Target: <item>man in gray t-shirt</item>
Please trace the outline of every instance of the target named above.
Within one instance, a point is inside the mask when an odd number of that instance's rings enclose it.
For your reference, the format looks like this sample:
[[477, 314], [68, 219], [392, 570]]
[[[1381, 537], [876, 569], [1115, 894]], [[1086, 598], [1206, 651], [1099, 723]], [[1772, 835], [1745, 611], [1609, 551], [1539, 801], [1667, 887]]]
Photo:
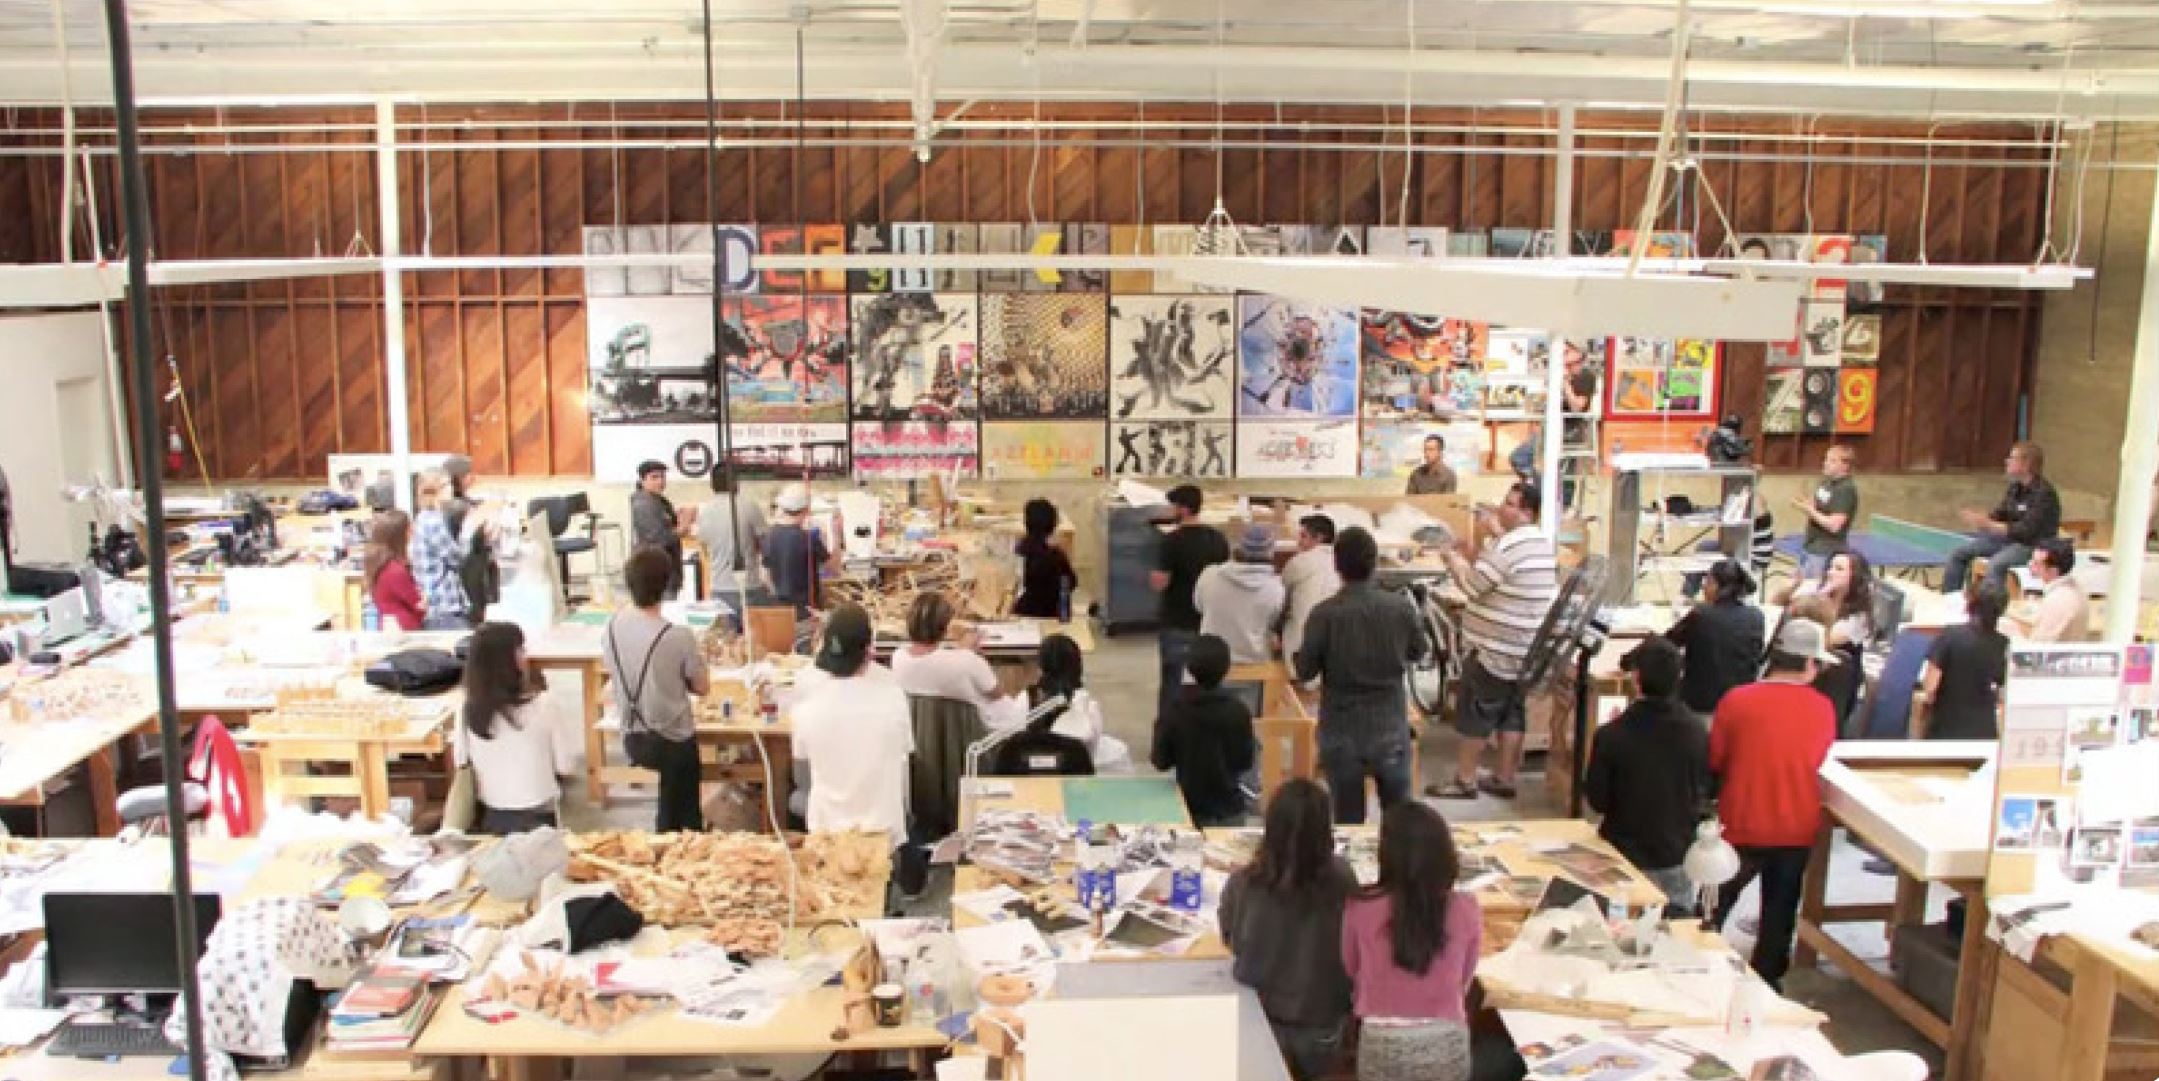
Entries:
[[602, 658], [613, 689], [613, 703], [627, 743], [633, 732], [648, 731], [659, 737], [653, 759], [636, 763], [653, 769], [660, 776], [656, 831], [702, 830], [699, 794], [700, 769], [696, 747], [694, 714], [689, 696], [709, 694], [709, 674], [694, 633], [662, 617], [658, 607], [674, 564], [661, 549], [640, 548], [632, 554], [623, 572], [635, 606], [615, 613], [602, 639]]

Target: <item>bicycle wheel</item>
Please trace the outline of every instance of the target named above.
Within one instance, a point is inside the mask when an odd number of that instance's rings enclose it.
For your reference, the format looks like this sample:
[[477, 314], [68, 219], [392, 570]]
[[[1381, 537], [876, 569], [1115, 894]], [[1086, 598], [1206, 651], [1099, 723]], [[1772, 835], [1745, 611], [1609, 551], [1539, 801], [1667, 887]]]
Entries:
[[1420, 608], [1418, 615], [1420, 631], [1425, 640], [1425, 656], [1404, 674], [1410, 700], [1427, 720], [1438, 719], [1444, 711], [1449, 683], [1449, 668], [1452, 658], [1450, 638], [1442, 621], [1429, 608]]

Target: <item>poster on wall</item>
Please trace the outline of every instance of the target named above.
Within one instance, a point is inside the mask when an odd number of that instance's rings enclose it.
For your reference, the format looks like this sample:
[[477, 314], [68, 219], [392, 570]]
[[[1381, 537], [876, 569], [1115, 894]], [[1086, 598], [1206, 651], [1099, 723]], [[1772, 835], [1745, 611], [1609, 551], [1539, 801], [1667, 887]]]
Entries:
[[[1153, 251], [1160, 256], [1187, 257], [1201, 253], [1202, 237], [1199, 228], [1189, 225], [1158, 225], [1153, 227], [1152, 242]], [[1156, 272], [1153, 276], [1154, 288], [1163, 292], [1217, 294], [1228, 294], [1234, 290], [1192, 283], [1166, 270]]]
[[717, 418], [717, 404], [712, 395], [714, 348], [710, 297], [625, 296], [589, 298], [586, 305], [590, 383], [589, 410], [595, 425], [709, 423]]
[[1881, 315], [1877, 313], [1859, 314], [1849, 314], [1845, 320], [1841, 345], [1841, 357], [1844, 364], [1874, 364], [1880, 359]]
[[1836, 417], [1833, 430], [1838, 434], [1870, 434], [1874, 431], [1878, 382], [1878, 373], [1875, 369], [1846, 367], [1838, 372]]
[[[1109, 227], [1111, 254], [1121, 256], [1149, 255], [1153, 252], [1153, 236], [1151, 228], [1138, 225], [1118, 224]], [[1150, 270], [1118, 269], [1108, 273], [1109, 292], [1121, 298], [1131, 298], [1154, 291], [1154, 276]]]
[[1805, 400], [1801, 378], [1804, 373], [1797, 369], [1770, 370], [1765, 376], [1765, 400], [1761, 431], [1768, 434], [1796, 434], [1802, 431]]
[[[627, 294], [627, 269], [620, 266], [594, 266], [584, 269], [584, 289], [587, 297], [620, 296]], [[626, 241], [621, 228], [612, 226], [586, 226], [582, 233], [582, 252], [588, 256], [613, 256], [626, 252]]]
[[[1107, 223], [1091, 222], [1067, 223], [1063, 226], [1062, 245], [1063, 253], [1069, 255], [1107, 255], [1110, 250], [1110, 232]], [[1108, 271], [1099, 268], [1060, 271], [1057, 288], [1062, 292], [1097, 293], [1107, 292], [1109, 278]]]
[[1240, 370], [1237, 414], [1241, 417], [1353, 418], [1356, 414], [1359, 335], [1357, 313], [1353, 310], [1315, 305], [1271, 296], [1247, 294], [1238, 297]]
[[[979, 248], [979, 228], [973, 223], [936, 223], [933, 228], [933, 251], [938, 254], [974, 254]], [[936, 292], [968, 293], [976, 290], [976, 272], [971, 270], [947, 270], [935, 271]]]
[[1109, 375], [1115, 419], [1174, 420], [1228, 419], [1231, 415], [1236, 374], [1233, 300], [1217, 296], [1114, 296], [1109, 299]]
[[[1695, 249], [1694, 238], [1691, 233], [1675, 231], [1650, 232], [1647, 244], [1642, 253], [1645, 258], [1684, 258], [1692, 256]], [[1636, 245], [1636, 230], [1616, 230], [1612, 235], [1610, 256], [1633, 256]]]
[[1838, 402], [1838, 370], [1823, 368], [1808, 368], [1801, 373], [1803, 404], [1801, 431], [1807, 434], [1828, 434], [1834, 431]]
[[[757, 236], [758, 250], [766, 255], [835, 255], [847, 252], [847, 228], [835, 223], [814, 223], [802, 226], [784, 225], [764, 225], [759, 227]], [[758, 283], [761, 291], [767, 293], [847, 293], [847, 276], [845, 271], [835, 269], [803, 270], [760, 270]]]
[[1802, 365], [1809, 368], [1833, 368], [1840, 365], [1844, 338], [1844, 304], [1840, 286], [1838, 295], [1831, 299], [1812, 297], [1803, 298], [1800, 310], [1800, 341]]
[[[729, 451], [740, 475], [754, 478], [835, 477], [848, 474], [848, 431], [845, 423], [733, 423], [729, 429]], [[663, 462], [678, 479], [699, 479], [707, 475], [720, 456], [717, 427], [715, 423], [594, 427], [592, 448], [594, 476], [603, 480], [630, 483], [639, 464], [650, 459]]]
[[1105, 476], [1105, 427], [1098, 421], [992, 422], [982, 425], [982, 475], [989, 480], [1054, 479], [1097, 479]]
[[800, 296], [774, 295], [729, 298], [719, 355], [728, 379], [730, 418], [734, 422], [799, 421], [845, 422], [847, 411], [849, 339], [847, 298], [827, 295]]
[[1111, 425], [1113, 444], [1111, 471], [1114, 476], [1202, 478], [1223, 478], [1229, 476], [1232, 463], [1232, 424], [1226, 421], [1167, 420], [1119, 421]]
[[[1854, 237], [1850, 250], [1850, 262], [1854, 264], [1875, 264], [1887, 261], [1887, 239], [1885, 235], [1875, 234]], [[1885, 298], [1885, 284], [1880, 282], [1859, 280], [1850, 281], [1847, 293], [1848, 303], [1855, 305], [1879, 305]]]
[[1344, 478], [1357, 476], [1360, 452], [1357, 421], [1350, 420], [1240, 420], [1236, 437], [1236, 476], [1254, 478]]
[[866, 423], [857, 421], [850, 429], [854, 476], [862, 480], [912, 479], [938, 475], [968, 477], [976, 474], [979, 458], [979, 433], [975, 422], [944, 422], [908, 421], [888, 423]]
[[909, 420], [943, 422], [972, 421], [977, 415], [977, 299], [969, 295], [888, 293], [850, 298], [855, 382], [851, 414], [854, 420], [893, 424]]
[[1443, 460], [1462, 477], [1475, 476], [1481, 465], [1481, 451], [1485, 437], [1481, 423], [1471, 420], [1448, 423], [1363, 423], [1360, 433], [1359, 476], [1370, 479], [1407, 477], [1422, 461], [1424, 441], [1431, 436], [1441, 437]]
[[1722, 343], [1699, 339], [1682, 339], [1674, 343], [1671, 368], [1666, 372], [1661, 409], [1667, 414], [1685, 416], [1709, 416], [1715, 413], [1716, 374]]
[[1361, 313], [1362, 415], [1367, 422], [1439, 421], [1478, 409], [1483, 393], [1483, 365], [1489, 340], [1490, 326], [1483, 322], [1369, 309]]
[[1099, 293], [1048, 293], [1040, 294], [988, 294], [981, 297], [980, 367], [982, 416], [986, 419], [1104, 418], [1108, 413], [1107, 297]]
[[1439, 258], [1448, 255], [1448, 230], [1443, 227], [1409, 227], [1375, 226], [1365, 230], [1365, 253], [1372, 256], [1422, 258]]
[[725, 224], [716, 226], [700, 224], [679, 224], [669, 227], [670, 249], [677, 255], [693, 254], [701, 257], [697, 262], [676, 264], [671, 269], [671, 291], [677, 295], [711, 295], [714, 278], [713, 254], [716, 239], [720, 249], [721, 266], [726, 274], [726, 294], [757, 292], [758, 277], [752, 265], [758, 247], [757, 226], [745, 224]]
[[[987, 254], [1019, 254], [1025, 251], [1025, 227], [1018, 223], [985, 223], [978, 226], [978, 251]], [[982, 293], [1023, 291], [1034, 275], [1015, 267], [980, 271], [976, 276], [978, 288]]]

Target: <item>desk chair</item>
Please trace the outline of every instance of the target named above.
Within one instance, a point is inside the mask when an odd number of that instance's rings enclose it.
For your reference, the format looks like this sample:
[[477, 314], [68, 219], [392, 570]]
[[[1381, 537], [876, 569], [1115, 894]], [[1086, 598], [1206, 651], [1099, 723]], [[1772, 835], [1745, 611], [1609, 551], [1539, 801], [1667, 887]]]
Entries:
[[[140, 826], [145, 836], [169, 835], [171, 828], [164, 787], [158, 785], [134, 788], [122, 793], [117, 800], [117, 814], [122, 827]], [[185, 816], [190, 826], [206, 817], [209, 804], [208, 791], [203, 785], [188, 781], [183, 787]]]
[[[597, 515], [591, 512], [588, 495], [580, 492], [568, 495], [536, 498], [528, 502], [527, 517], [544, 514], [552, 540], [553, 550], [557, 557], [565, 602], [570, 600], [570, 556], [579, 553], [597, 553]], [[584, 536], [567, 536], [575, 517], [585, 518]]]

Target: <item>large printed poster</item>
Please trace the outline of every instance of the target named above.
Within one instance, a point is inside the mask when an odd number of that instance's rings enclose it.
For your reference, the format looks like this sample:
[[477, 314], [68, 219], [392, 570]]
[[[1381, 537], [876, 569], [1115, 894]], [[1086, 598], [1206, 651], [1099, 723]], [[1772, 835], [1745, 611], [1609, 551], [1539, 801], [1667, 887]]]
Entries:
[[898, 423], [904, 421], [972, 422], [977, 416], [977, 302], [974, 296], [943, 294], [886, 294], [853, 297], [851, 326], [855, 344], [855, 385], [851, 416], [858, 422]]
[[1111, 472], [1114, 476], [1198, 478], [1228, 478], [1234, 460], [1232, 423], [1225, 421], [1162, 420], [1120, 421], [1111, 424], [1113, 444]]
[[626, 296], [589, 298], [586, 307], [590, 385], [589, 409], [596, 427], [631, 424], [678, 424], [717, 421], [717, 404], [712, 394], [714, 345], [710, 297]]
[[733, 422], [794, 421], [845, 422], [847, 411], [849, 339], [847, 325], [848, 307], [846, 297], [771, 295], [728, 299], [719, 355], [728, 377], [730, 417]]
[[1434, 422], [1474, 411], [1481, 405], [1484, 383], [1482, 367], [1491, 335], [1488, 323], [1381, 310], [1365, 310], [1361, 319], [1362, 415], [1367, 422], [1416, 421]]
[[906, 421], [887, 423], [856, 422], [850, 429], [854, 474], [865, 480], [908, 479], [938, 475], [966, 477], [975, 475], [980, 451], [978, 426], [973, 422]]
[[1359, 334], [1359, 319], [1354, 310], [1322, 306], [1271, 296], [1247, 294], [1238, 296], [1240, 366], [1238, 408], [1239, 418], [1347, 419], [1356, 417]]
[[1236, 367], [1236, 336], [1233, 330], [1234, 303], [1227, 297], [1196, 295], [1188, 296], [1115, 296], [1110, 298], [1109, 325], [1112, 416], [1116, 419], [1170, 420], [1228, 419], [1232, 414]]
[[982, 425], [982, 472], [990, 480], [1102, 478], [1105, 472], [1105, 428], [1099, 420], [1078, 421], [992, 422]]
[[1246, 421], [1239, 423], [1236, 451], [1236, 474], [1241, 477], [1268, 478], [1345, 478], [1357, 476], [1360, 451], [1358, 427], [1356, 420], [1282, 421]]
[[991, 294], [981, 298], [982, 329], [980, 338], [982, 415], [989, 420], [1105, 417], [1108, 408], [1109, 370], [1106, 358], [1107, 306], [1102, 293], [1058, 293]]

